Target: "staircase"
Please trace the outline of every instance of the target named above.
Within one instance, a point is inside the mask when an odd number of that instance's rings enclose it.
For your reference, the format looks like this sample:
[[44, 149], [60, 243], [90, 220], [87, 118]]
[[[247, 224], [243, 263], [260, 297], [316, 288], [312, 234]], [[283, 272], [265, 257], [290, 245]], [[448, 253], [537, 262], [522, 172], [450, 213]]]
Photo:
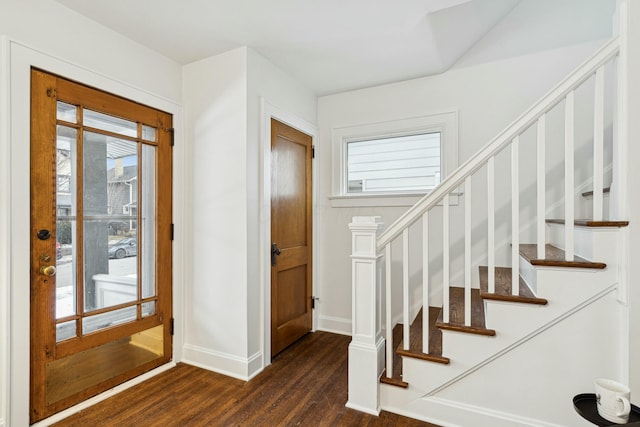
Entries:
[[[606, 89], [619, 48], [618, 39], [613, 39], [384, 231], [380, 217], [356, 217], [350, 226], [353, 234], [353, 264], [354, 333], [350, 350], [349, 407], [375, 413], [381, 409], [444, 425], [495, 426], [543, 425], [547, 426], [582, 425], [571, 404], [572, 396], [589, 391], [596, 376], [618, 377], [616, 364], [607, 365], [607, 349], [620, 346], [616, 333], [620, 302], [625, 299], [619, 260], [624, 248], [620, 232], [628, 222], [609, 219], [602, 197], [610, 191], [603, 185], [612, 166], [604, 164], [604, 153], [613, 151], [612, 140], [605, 137], [607, 111], [613, 110]], [[546, 122], [559, 108], [563, 117], [561, 158], [548, 159], [556, 129]], [[576, 137], [585, 121], [590, 128], [589, 155], [585, 155]], [[563, 179], [546, 182], [556, 164], [563, 166]], [[410, 250], [420, 251], [421, 265], [410, 265]], [[591, 219], [575, 220], [575, 211], [589, 210]], [[590, 120], [581, 118], [585, 108], [584, 98], [589, 100]], [[462, 194], [460, 204], [452, 203], [452, 194]], [[536, 153], [533, 162], [525, 153]]]

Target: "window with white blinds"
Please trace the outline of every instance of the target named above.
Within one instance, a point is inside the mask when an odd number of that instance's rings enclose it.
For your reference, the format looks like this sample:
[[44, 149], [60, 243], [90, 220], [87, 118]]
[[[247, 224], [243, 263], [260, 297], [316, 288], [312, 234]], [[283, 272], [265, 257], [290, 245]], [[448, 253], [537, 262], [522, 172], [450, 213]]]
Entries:
[[428, 115], [337, 127], [332, 127], [332, 185], [330, 198], [333, 207], [384, 206], [411, 206], [418, 198], [431, 191], [457, 167], [458, 124], [456, 110]]
[[409, 135], [354, 141], [348, 141], [346, 145], [347, 157], [347, 193], [404, 192], [426, 192], [431, 190], [440, 182], [441, 170], [441, 132], [432, 132]]

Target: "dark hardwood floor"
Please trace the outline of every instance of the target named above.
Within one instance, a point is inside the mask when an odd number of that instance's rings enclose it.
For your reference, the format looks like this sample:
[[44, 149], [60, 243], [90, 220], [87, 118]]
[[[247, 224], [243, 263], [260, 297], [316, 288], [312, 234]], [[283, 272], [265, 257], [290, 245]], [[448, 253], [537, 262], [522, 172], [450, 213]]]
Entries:
[[309, 334], [279, 355], [264, 371], [249, 382], [238, 380], [185, 364], [181, 364], [170, 370], [59, 422], [55, 426], [248, 426], [435, 426], [430, 424], [386, 412], [377, 417], [346, 408], [347, 392], [347, 351], [350, 337], [321, 332]]

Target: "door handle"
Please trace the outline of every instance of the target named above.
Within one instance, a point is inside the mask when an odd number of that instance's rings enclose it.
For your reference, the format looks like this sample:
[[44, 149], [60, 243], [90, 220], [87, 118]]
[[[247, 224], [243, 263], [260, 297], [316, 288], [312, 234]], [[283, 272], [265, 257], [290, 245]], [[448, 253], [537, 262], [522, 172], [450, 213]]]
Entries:
[[56, 267], [54, 266], [43, 266], [41, 267], [40, 268], [40, 274], [51, 277], [52, 275], [53, 277], [56, 273]]
[[272, 243], [271, 248], [271, 265], [274, 266], [277, 264], [277, 255], [278, 257], [281, 253], [281, 250], [277, 247], [277, 243]]

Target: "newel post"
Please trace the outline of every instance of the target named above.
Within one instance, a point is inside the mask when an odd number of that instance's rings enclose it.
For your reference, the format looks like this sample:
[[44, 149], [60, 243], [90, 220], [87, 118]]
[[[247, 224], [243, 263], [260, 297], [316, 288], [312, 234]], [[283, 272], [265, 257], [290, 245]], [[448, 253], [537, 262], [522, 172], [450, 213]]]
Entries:
[[384, 226], [380, 216], [372, 217], [354, 217], [349, 225], [352, 235], [352, 340], [349, 346], [348, 379], [348, 396], [347, 407], [375, 415], [380, 414], [379, 391], [379, 380], [384, 368], [384, 341], [381, 328], [381, 291], [379, 261], [382, 255], [377, 253], [376, 244], [377, 236]]

